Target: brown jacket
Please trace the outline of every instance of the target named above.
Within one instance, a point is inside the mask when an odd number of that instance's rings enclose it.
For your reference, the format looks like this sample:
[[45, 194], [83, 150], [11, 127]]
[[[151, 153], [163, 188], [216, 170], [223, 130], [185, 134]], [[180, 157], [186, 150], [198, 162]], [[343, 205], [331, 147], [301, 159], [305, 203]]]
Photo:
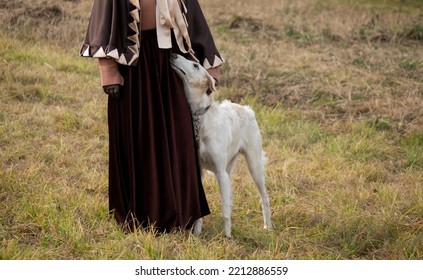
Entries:
[[[155, 11], [141, 11], [141, 9], [152, 9], [151, 0], [141, 0], [141, 6], [139, 0], [129, 0], [125, 1], [115, 0], [95, 0], [85, 41], [80, 50], [80, 56], [100, 58], [101, 85], [119, 84], [123, 85], [124, 82], [118, 71], [118, 63], [131, 66], [136, 65], [139, 57], [139, 50], [142, 46], [139, 36], [140, 32], [143, 28], [143, 22], [151, 22], [151, 18], [144, 19], [140, 22], [141, 14], [155, 16], [157, 33], [160, 48], [171, 48], [171, 32], [173, 32], [181, 52], [193, 54], [203, 65], [207, 69], [215, 68], [222, 64], [224, 60], [217, 50], [209, 28], [197, 0], [183, 0], [179, 6], [179, 0], [158, 0]], [[215, 69], [210, 71], [215, 78], [219, 78], [219, 72]]]

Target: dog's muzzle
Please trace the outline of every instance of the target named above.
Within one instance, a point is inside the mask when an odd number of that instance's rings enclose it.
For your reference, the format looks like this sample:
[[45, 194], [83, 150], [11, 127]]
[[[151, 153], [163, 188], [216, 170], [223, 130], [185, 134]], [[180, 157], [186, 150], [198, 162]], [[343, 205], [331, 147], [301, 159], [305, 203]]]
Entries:
[[175, 61], [178, 59], [178, 55], [176, 54], [172, 54], [170, 59], [171, 65], [174, 70], [176, 70], [180, 72], [185, 76], [186, 76], [186, 72], [184, 71], [176, 65]]

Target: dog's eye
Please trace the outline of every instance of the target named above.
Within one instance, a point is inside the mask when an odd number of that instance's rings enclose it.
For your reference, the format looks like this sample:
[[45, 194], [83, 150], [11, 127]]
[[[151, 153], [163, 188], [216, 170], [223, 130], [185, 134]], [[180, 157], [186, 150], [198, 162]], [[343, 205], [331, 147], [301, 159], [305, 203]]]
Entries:
[[199, 70], [199, 65], [197, 64], [193, 64], [194, 68], [197, 70]]

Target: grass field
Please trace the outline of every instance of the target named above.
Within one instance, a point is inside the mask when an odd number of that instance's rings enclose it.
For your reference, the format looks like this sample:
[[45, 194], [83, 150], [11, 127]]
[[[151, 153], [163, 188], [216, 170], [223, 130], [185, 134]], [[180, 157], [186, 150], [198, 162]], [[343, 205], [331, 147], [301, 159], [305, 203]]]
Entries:
[[3, 0], [0, 5], [0, 239], [0, 259], [423, 259], [423, 1], [277, 0], [200, 0], [218, 46], [227, 63], [222, 67], [223, 79], [215, 100], [227, 99], [252, 106], [256, 112], [269, 160], [266, 177], [275, 229], [269, 232], [262, 229], [262, 219], [258, 195], [242, 161], [234, 176], [233, 239], [226, 239], [222, 233], [218, 185], [212, 176], [205, 176], [204, 183], [212, 214], [205, 218], [203, 234], [197, 238], [186, 232], [158, 235], [146, 230], [127, 235], [108, 218], [107, 192], [108, 162], [107, 99], [100, 89], [96, 60], [80, 58], [77, 53], [84, 37], [92, 0], [35, 0], [30, 2], [19, 0]]

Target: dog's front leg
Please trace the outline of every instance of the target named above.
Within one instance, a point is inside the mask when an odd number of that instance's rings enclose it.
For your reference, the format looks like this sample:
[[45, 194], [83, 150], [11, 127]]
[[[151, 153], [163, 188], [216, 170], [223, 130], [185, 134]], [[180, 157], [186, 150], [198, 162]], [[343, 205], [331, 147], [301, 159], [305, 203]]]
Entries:
[[223, 221], [225, 236], [230, 237], [231, 237], [231, 219], [232, 197], [232, 192], [230, 179], [229, 174], [225, 171], [221, 171], [216, 174], [220, 190], [222, 207], [222, 213]]
[[194, 224], [194, 235], [197, 236], [201, 234], [202, 230], [202, 226], [203, 222], [202, 223], [202, 218], [200, 218], [196, 220]]

